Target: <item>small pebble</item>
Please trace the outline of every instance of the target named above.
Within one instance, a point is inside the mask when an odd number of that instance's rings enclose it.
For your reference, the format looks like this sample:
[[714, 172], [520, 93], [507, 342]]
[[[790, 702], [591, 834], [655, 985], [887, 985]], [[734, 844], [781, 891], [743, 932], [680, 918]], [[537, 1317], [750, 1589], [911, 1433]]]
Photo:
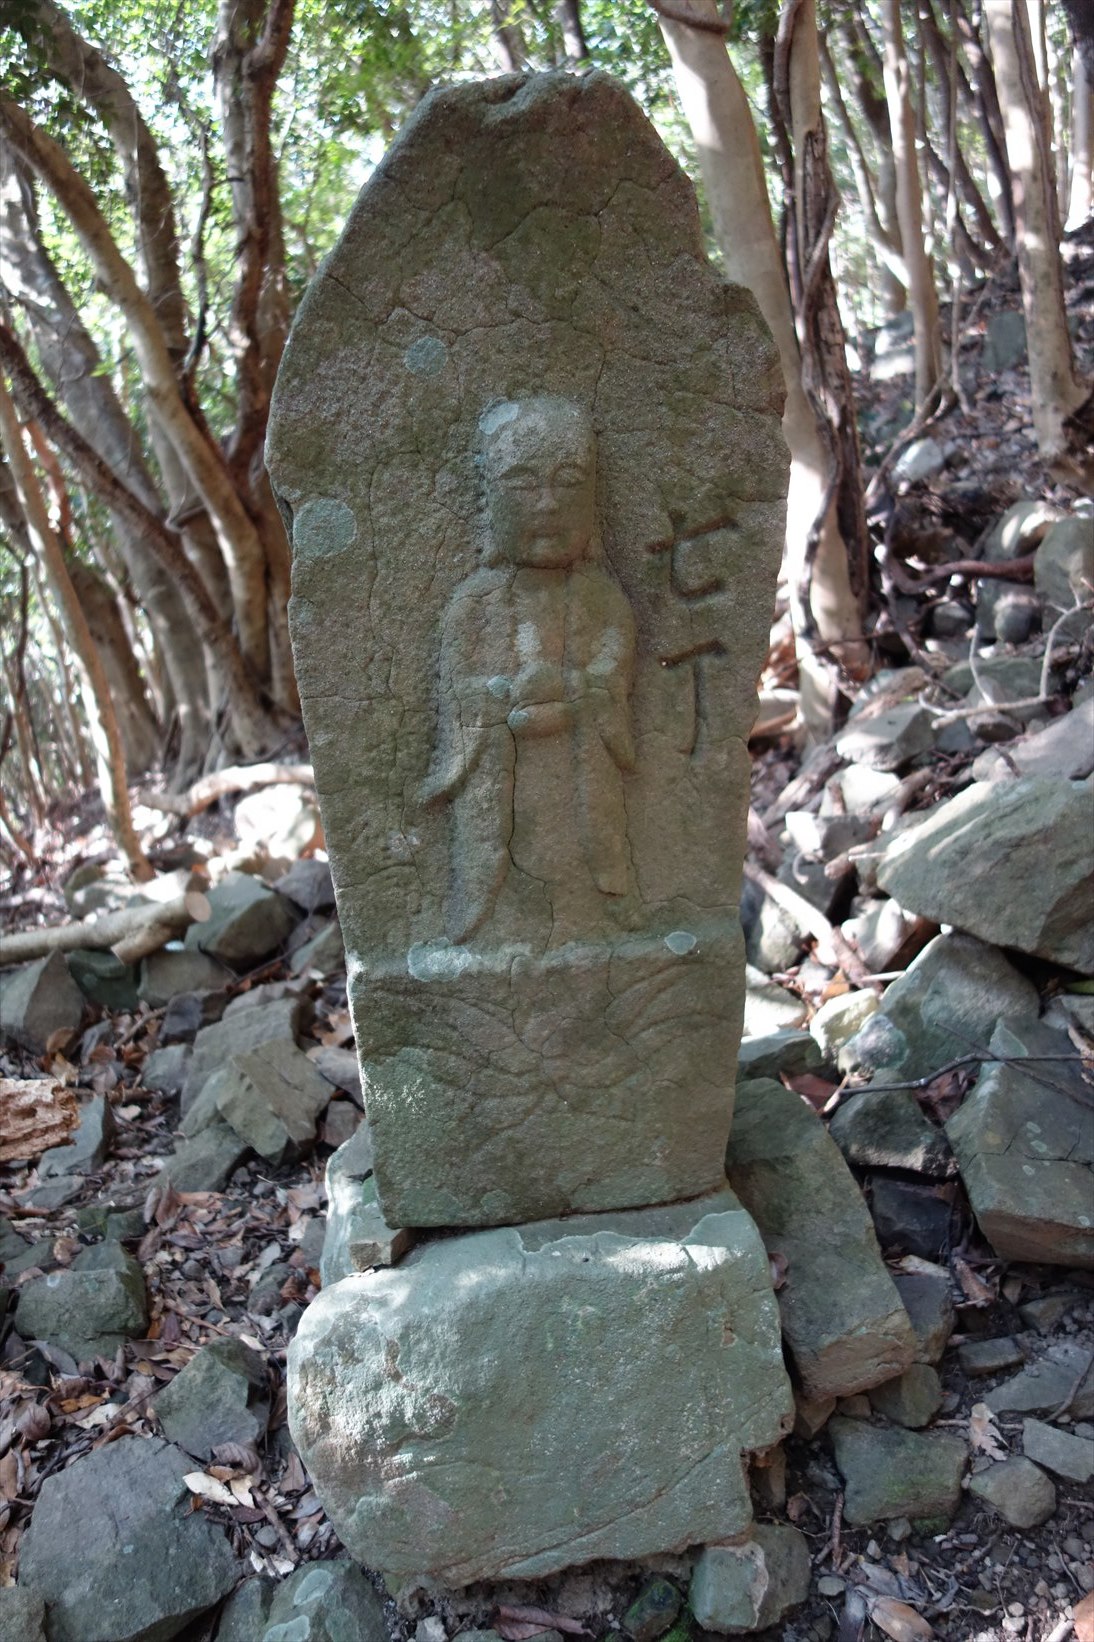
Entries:
[[1069, 1556], [1081, 1559], [1085, 1558], [1087, 1549], [1086, 1544], [1076, 1536], [1072, 1535], [1065, 1538], [1063, 1542], [1063, 1549]]
[[900, 1544], [907, 1540], [913, 1533], [911, 1522], [905, 1517], [900, 1517], [891, 1521], [887, 1526], [888, 1537], [895, 1543]]
[[1022, 1616], [1025, 1612], [1025, 1606], [1020, 1602], [1013, 1602], [1007, 1605], [1007, 1613], [1013, 1616]]
[[823, 1597], [832, 1598], [840, 1596], [845, 1591], [845, 1580], [835, 1576], [825, 1576], [818, 1581], [817, 1586], [818, 1593]]

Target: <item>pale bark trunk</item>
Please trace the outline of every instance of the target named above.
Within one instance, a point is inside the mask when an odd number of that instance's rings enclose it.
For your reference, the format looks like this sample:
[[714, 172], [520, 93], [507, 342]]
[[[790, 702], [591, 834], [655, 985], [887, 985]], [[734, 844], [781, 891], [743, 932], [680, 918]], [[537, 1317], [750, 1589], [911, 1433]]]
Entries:
[[1026, 323], [1034, 427], [1040, 452], [1050, 462], [1066, 455], [1070, 443], [1064, 423], [1086, 396], [1075, 374], [1071, 340], [1067, 324], [1059, 246], [1060, 232], [1042, 94], [1037, 82], [1033, 48], [1024, 0], [985, 0], [995, 74], [1001, 103], [1014, 191], [1019, 269]]
[[149, 406], [180, 455], [215, 523], [231, 581], [234, 611], [244, 654], [259, 677], [266, 677], [269, 665], [265, 553], [254, 526], [237, 493], [224, 460], [182, 399], [171, 353], [153, 307], [118, 248], [89, 186], [72, 166], [61, 148], [9, 97], [0, 95], [0, 120], [16, 150], [48, 186], [67, 215], [93, 265], [103, 290], [125, 316], [141, 371]]
[[104, 797], [115, 835], [134, 879], [144, 881], [154, 876], [133, 825], [126, 775], [125, 754], [105, 673], [66, 568], [60, 545], [50, 526], [45, 504], [23, 445], [20, 430], [6, 385], [0, 380], [0, 431], [18, 496], [22, 504], [32, 540], [62, 606], [75, 651], [87, 674], [103, 740], [101, 756], [105, 769]]
[[1066, 225], [1069, 232], [1079, 228], [1090, 218], [1094, 201], [1094, 94], [1080, 51], [1074, 51], [1071, 149], [1069, 194]]
[[906, 272], [898, 240], [883, 223], [879, 207], [878, 195], [863, 146], [841, 88], [838, 75], [827, 44], [823, 37], [819, 41], [822, 72], [827, 93], [843, 131], [866, 232], [888, 281], [895, 281], [901, 288], [900, 302], [895, 303], [890, 296], [886, 301], [886, 311], [892, 313], [901, 310], [906, 299]]
[[941, 380], [942, 368], [938, 308], [933, 269], [924, 241], [920, 179], [915, 146], [915, 115], [911, 98], [909, 67], [903, 40], [899, 0], [883, 0], [882, 10], [885, 29], [884, 76], [896, 173], [897, 207], [914, 327], [916, 410], [923, 410]]
[[[831, 461], [817, 418], [803, 388], [800, 355], [782, 261], [773, 226], [758, 139], [748, 103], [720, 33], [721, 22], [714, 0], [692, 0], [689, 10], [699, 26], [692, 26], [660, 14], [660, 25], [671, 56], [678, 93], [694, 139], [707, 200], [728, 278], [751, 290], [771, 330], [780, 355], [788, 392], [782, 427], [792, 455], [787, 521], [787, 574], [795, 586], [801, 586], [814, 547], [811, 612], [820, 643], [838, 656], [857, 657], [861, 636], [859, 608], [850, 584], [847, 553], [830, 485]], [[804, 649], [798, 660], [802, 673], [804, 711], [817, 729], [830, 717], [830, 676]]]
[[89, 566], [74, 559], [67, 566], [74, 591], [86, 618], [90, 636], [101, 659], [125, 748], [127, 769], [141, 776], [157, 763], [162, 752], [161, 731], [149, 707], [145, 689], [113, 593], [102, 577]]

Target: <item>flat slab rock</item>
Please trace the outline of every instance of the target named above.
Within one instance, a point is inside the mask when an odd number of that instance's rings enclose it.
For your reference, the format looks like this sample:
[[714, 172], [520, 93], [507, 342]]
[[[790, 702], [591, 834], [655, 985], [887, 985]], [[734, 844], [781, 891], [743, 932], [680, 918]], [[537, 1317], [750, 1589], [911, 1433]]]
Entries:
[[161, 1439], [126, 1438], [83, 1457], [42, 1483], [30, 1526], [21, 1545], [19, 1584], [42, 1597], [47, 1604], [49, 1642], [166, 1642], [230, 1591], [241, 1571], [222, 1528], [189, 1507], [191, 1497], [181, 1478], [195, 1467], [192, 1459]]
[[[390, 1226], [482, 1225], [670, 1201], [718, 1188], [744, 993], [738, 904], [748, 793], [746, 748], [781, 548], [787, 470], [778, 357], [750, 294], [725, 285], [706, 259], [693, 189], [623, 87], [596, 73], [499, 77], [431, 92], [370, 178], [335, 249], [303, 299], [277, 380], [267, 446], [271, 478], [293, 529], [293, 649], [337, 897], [382, 1210]], [[536, 497], [563, 475], [565, 528], [533, 522], [514, 478]]]
[[943, 1433], [926, 1433], [890, 1427], [877, 1427], [864, 1420], [837, 1416], [828, 1422], [837, 1464], [846, 1482], [845, 1513], [848, 1522], [859, 1525], [902, 1517], [952, 1517], [959, 1502], [968, 1449], [964, 1439]]
[[457, 1587], [479, 1579], [530, 1578], [599, 1558], [633, 1558], [741, 1534], [752, 1520], [741, 1454], [777, 1441], [794, 1418], [766, 1256], [753, 1223], [728, 1190], [689, 1204], [485, 1231], [431, 1243], [412, 1252], [398, 1267], [347, 1278], [322, 1292], [305, 1312], [288, 1357], [289, 1424], [304, 1463], [348, 1553], [397, 1581], [426, 1576]]
[[918, 1351], [911, 1323], [883, 1260], [862, 1194], [834, 1141], [800, 1097], [774, 1081], [760, 1079], [738, 1085], [736, 1115], [727, 1158], [730, 1185], [757, 1222], [769, 1254], [786, 1258], [786, 1277], [777, 1293], [784, 1337], [804, 1392], [813, 1400], [851, 1394], [891, 1379], [911, 1365]]

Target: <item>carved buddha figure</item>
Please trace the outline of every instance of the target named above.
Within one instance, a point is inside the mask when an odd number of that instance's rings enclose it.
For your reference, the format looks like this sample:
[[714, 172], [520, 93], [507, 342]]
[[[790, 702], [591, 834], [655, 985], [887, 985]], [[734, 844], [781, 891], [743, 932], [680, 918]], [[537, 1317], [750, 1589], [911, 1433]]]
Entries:
[[630, 602], [602, 560], [597, 533], [595, 438], [587, 415], [567, 400], [544, 396], [494, 406], [479, 423], [487, 540], [484, 565], [456, 588], [445, 614], [441, 644], [438, 733], [431, 771], [422, 794], [425, 803], [450, 805], [451, 873], [446, 925], [453, 942], [467, 941], [488, 921], [514, 868], [541, 887], [550, 900], [555, 940], [593, 934], [604, 925], [604, 898], [627, 895], [629, 867], [623, 777], [635, 760], [629, 702], [633, 679], [635, 632]]

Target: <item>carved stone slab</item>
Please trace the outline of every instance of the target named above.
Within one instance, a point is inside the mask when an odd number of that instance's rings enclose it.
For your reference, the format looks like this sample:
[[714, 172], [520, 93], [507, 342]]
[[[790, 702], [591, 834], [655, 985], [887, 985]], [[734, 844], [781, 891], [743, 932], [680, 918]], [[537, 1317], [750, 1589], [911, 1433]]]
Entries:
[[787, 459], [779, 428], [782, 388], [776, 353], [749, 294], [724, 284], [704, 258], [693, 191], [637, 107], [606, 75], [493, 79], [428, 96], [360, 196], [341, 239], [305, 296], [278, 379], [268, 445], [269, 470], [293, 534], [292, 637], [346, 948], [380, 1201], [389, 1225], [489, 1224], [671, 1200], [720, 1185], [740, 1024], [743, 964], [737, 910], [748, 788], [747, 746], [781, 546]]

